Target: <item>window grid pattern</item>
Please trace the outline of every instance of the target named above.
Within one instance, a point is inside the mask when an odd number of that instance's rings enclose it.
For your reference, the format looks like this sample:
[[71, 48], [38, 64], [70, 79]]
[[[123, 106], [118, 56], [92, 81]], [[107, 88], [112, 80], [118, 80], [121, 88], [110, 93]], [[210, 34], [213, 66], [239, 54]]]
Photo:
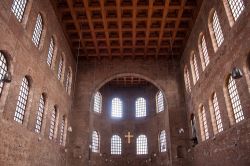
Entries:
[[136, 117], [145, 117], [146, 115], [146, 100], [143, 98], [141, 97], [137, 99], [136, 102]]
[[242, 108], [238, 92], [237, 87], [235, 81], [232, 77], [233, 76], [230, 76], [228, 84], [228, 88], [229, 94], [231, 101], [233, 111], [236, 123], [237, 123], [244, 119], [244, 117]]
[[217, 131], [219, 132], [223, 131], [223, 127], [221, 118], [220, 111], [219, 107], [216, 93], [214, 93], [212, 101], [213, 102], [213, 106], [215, 118], [216, 123], [217, 127]]
[[208, 66], [208, 65], [210, 61], [208, 54], [207, 47], [204, 35], [203, 35], [201, 39], [201, 45], [204, 61], [205, 67]]
[[186, 90], [187, 92], [191, 92], [191, 87], [190, 82], [189, 73], [187, 69], [188, 68], [185, 68], [184, 73], [184, 78]]
[[64, 62], [63, 57], [60, 57], [59, 65], [58, 70], [58, 80], [61, 80], [62, 76], [63, 62], [63, 60]]
[[135, 154], [139, 155], [148, 154], [148, 150], [147, 137], [145, 135], [142, 135], [138, 136], [138, 137], [136, 141], [136, 151], [137, 153]]
[[64, 140], [65, 126], [65, 117], [64, 115], [61, 123], [60, 137], [60, 145], [64, 145]]
[[36, 22], [35, 27], [33, 34], [32, 40], [36, 47], [38, 47], [40, 42], [42, 32], [43, 28], [43, 22], [42, 18], [40, 14], [38, 14]]
[[96, 92], [95, 96], [94, 97], [94, 112], [101, 113], [102, 105], [102, 97], [100, 93], [101, 92]]
[[[0, 52], [0, 79], [3, 79], [5, 74], [6, 74], [7, 70], [8, 70], [7, 67], [7, 62], [2, 52]], [[0, 82], [0, 96], [1, 94], [3, 89], [4, 83], [2, 82]]]
[[54, 40], [52, 37], [51, 39], [48, 52], [47, 63], [49, 66], [50, 67], [52, 67], [52, 63], [54, 50], [54, 44], [55, 46]]
[[111, 139], [111, 154], [116, 155], [121, 155], [122, 149], [122, 145], [121, 138], [117, 135], [113, 135]]
[[66, 90], [66, 92], [69, 93], [70, 87], [71, 74], [70, 69], [67, 74], [66, 81], [66, 86], [65, 84]]
[[203, 129], [204, 135], [205, 140], [209, 139], [209, 134], [207, 122], [206, 113], [204, 106], [202, 106], [201, 109], [201, 120]]
[[52, 111], [51, 120], [49, 132], [49, 139], [52, 139], [50, 140], [54, 139], [55, 133], [56, 122], [57, 114], [56, 108], [54, 107]]
[[245, 6], [243, 2], [243, 0], [228, 0], [229, 5], [234, 19], [236, 21], [242, 12], [244, 10]]
[[122, 116], [122, 101], [118, 98], [114, 98], [112, 101], [112, 117], [116, 117], [121, 118]]
[[158, 113], [164, 111], [164, 100], [163, 95], [161, 91], [159, 91], [156, 96], [156, 105], [157, 111]]
[[197, 62], [195, 54], [193, 54], [192, 60], [192, 64], [194, 69], [194, 73], [195, 83], [199, 80], [199, 74]]
[[19, 22], [22, 22], [22, 20], [26, 6], [27, 2], [27, 0], [14, 0], [12, 4], [11, 10], [14, 14]]
[[166, 135], [165, 129], [164, 131], [163, 129], [160, 133], [159, 137], [160, 147], [160, 152], [166, 152], [167, 150]]
[[23, 123], [25, 112], [27, 102], [29, 91], [29, 85], [28, 81], [26, 77], [25, 76], [22, 80], [22, 81], [19, 94], [17, 103], [15, 112], [14, 116], [14, 120], [20, 123]]
[[212, 25], [216, 41], [218, 47], [220, 47], [220, 46], [224, 40], [224, 38], [221, 27], [218, 17], [216, 10], [213, 15]]
[[39, 133], [41, 132], [42, 124], [43, 120], [43, 116], [45, 107], [45, 100], [43, 95], [41, 95], [39, 102], [39, 104], [37, 114], [35, 129], [36, 132]]
[[100, 144], [100, 139], [99, 134], [95, 131], [93, 131], [92, 136], [92, 152], [98, 153], [100, 149], [100, 146], [99, 148]]

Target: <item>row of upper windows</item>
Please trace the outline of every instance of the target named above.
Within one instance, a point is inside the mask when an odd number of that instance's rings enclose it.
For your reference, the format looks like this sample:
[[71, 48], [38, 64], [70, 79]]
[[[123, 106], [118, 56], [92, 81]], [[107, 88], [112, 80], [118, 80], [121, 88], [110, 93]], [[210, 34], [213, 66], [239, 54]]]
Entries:
[[[123, 104], [121, 99], [119, 98], [113, 98], [112, 101], [112, 107], [111, 116], [114, 117], [121, 118], [123, 115]], [[136, 111], [135, 112], [135, 116], [138, 117], [146, 117], [146, 100], [142, 97], [140, 97], [136, 99], [135, 106]], [[94, 96], [94, 106], [93, 108], [94, 112], [101, 113], [102, 107], [102, 96], [100, 92], [96, 92]], [[156, 107], [157, 113], [164, 111], [164, 100], [163, 95], [161, 91], [159, 91], [156, 95]]]
[[[240, 98], [238, 93], [236, 81], [231, 77], [231, 74], [227, 80], [226, 88], [227, 90], [226, 95], [228, 99], [229, 99], [227, 103], [229, 107], [228, 108], [228, 113], [231, 125], [239, 122], [245, 119], [243, 110], [241, 104]], [[224, 130], [223, 126], [223, 122], [219, 104], [216, 92], [213, 92], [209, 101], [209, 103], [210, 109], [209, 107], [211, 117], [213, 130], [214, 134], [216, 134], [223, 131]], [[201, 137], [202, 140], [206, 140], [210, 138], [210, 134], [208, 128], [208, 122], [207, 118], [208, 114], [206, 112], [205, 106], [201, 104], [198, 113], [200, 125]]]
[[[28, 1], [26, 0], [13, 0], [12, 6], [11, 9], [12, 12], [16, 17], [19, 22], [22, 22], [23, 17]], [[40, 13], [39, 13], [36, 20], [35, 26], [32, 37], [32, 42], [36, 45], [34, 46], [39, 47], [41, 38], [43, 31], [44, 27], [43, 23], [43, 19]], [[52, 69], [52, 65], [56, 58], [54, 55], [55, 51], [55, 45], [56, 45], [55, 41], [53, 37], [51, 37], [50, 42], [48, 49], [47, 62], [48, 66]], [[64, 77], [64, 67], [65, 61], [63, 56], [60, 56], [57, 74], [58, 80], [62, 80]], [[71, 67], [69, 67], [68, 70], [68, 72], [66, 76], [65, 87], [67, 93], [70, 94], [71, 92], [71, 88], [68, 88], [71, 86], [72, 82], [72, 74]]]
[[[30, 89], [30, 84], [27, 77], [26, 75], [22, 80], [19, 92], [19, 97], [18, 95], [16, 107], [14, 115], [14, 120], [18, 122], [19, 123], [23, 124], [29, 95]], [[45, 104], [46, 100], [45, 97], [45, 93], [40, 96], [39, 104], [38, 105], [36, 121], [35, 126], [35, 132], [40, 133], [42, 129], [43, 125], [44, 118]], [[49, 138], [51, 139], [55, 139], [56, 137], [56, 133], [55, 133], [57, 125], [56, 123], [58, 118], [58, 114], [55, 106], [52, 111], [51, 122], [50, 128], [49, 131]], [[0, 52], [0, 80], [3, 80], [8, 70], [7, 60], [2, 52]], [[66, 134], [65, 130], [66, 118], [64, 115], [61, 123], [60, 138], [60, 144], [63, 145], [65, 144]], [[1, 81], [0, 86], [0, 93], [1, 95], [4, 87], [4, 83], [5, 82]]]
[[[224, 36], [222, 30], [217, 13], [213, 8], [210, 12], [210, 16], [208, 25], [214, 49], [215, 53], [224, 41]], [[234, 22], [236, 21], [242, 12], [244, 10], [245, 6], [242, 0], [228, 0], [227, 2], [224, 0], [224, 5], [226, 9], [227, 15], [229, 15], [229, 20], [233, 20], [230, 17], [233, 17]], [[210, 59], [208, 53], [207, 46], [205, 38], [204, 33], [200, 33], [200, 35], [198, 41], [198, 46], [201, 62], [203, 72], [208, 65], [210, 61]], [[190, 62], [192, 76], [193, 80], [193, 81], [194, 86], [199, 79], [199, 73], [198, 66], [195, 54], [193, 50], [191, 53]], [[184, 79], [186, 90], [187, 92], [191, 92], [191, 87], [188, 68], [185, 65], [184, 70]], [[231, 27], [234, 23], [230, 23]]]
[[[136, 139], [136, 154], [139, 155], [148, 154], [148, 143], [146, 135], [139, 135]], [[121, 137], [117, 135], [113, 135], [111, 138], [111, 147], [110, 147], [112, 156], [113, 155], [121, 155], [122, 153], [122, 141]], [[99, 153], [100, 151], [100, 135], [97, 131], [93, 131], [92, 134], [92, 141], [91, 146], [92, 152]], [[165, 152], [167, 151], [167, 147], [166, 134], [165, 130], [162, 130], [159, 134], [158, 138], [159, 146], [159, 151], [161, 152]]]

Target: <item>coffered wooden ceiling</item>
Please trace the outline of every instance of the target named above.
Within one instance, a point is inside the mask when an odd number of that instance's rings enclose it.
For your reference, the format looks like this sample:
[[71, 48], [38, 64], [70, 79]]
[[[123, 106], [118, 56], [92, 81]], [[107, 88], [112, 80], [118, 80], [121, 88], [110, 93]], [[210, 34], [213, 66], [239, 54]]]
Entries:
[[77, 55], [79, 47], [79, 55], [88, 59], [91, 58], [98, 58], [98, 59], [119, 57], [123, 58], [127, 57], [136, 58], [148, 58], [152, 57], [157, 59], [159, 58], [180, 57], [191, 29], [194, 22], [202, 0], [51, 0], [71, 46], [73, 53]]
[[141, 78], [136, 77], [132, 76], [122, 76], [124, 77], [119, 77], [112, 80], [108, 82], [108, 85], [111, 86], [126, 87], [141, 86], [146, 86], [152, 84], [147, 81]]

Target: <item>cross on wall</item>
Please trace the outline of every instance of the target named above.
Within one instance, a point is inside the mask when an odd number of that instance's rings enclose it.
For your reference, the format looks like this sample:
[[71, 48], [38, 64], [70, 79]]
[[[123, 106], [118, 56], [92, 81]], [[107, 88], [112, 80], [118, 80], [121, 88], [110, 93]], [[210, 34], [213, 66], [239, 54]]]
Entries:
[[127, 135], [125, 135], [125, 138], [129, 139], [128, 140], [129, 145], [131, 142], [131, 138], [135, 137], [132, 135], [131, 134], [129, 131]]

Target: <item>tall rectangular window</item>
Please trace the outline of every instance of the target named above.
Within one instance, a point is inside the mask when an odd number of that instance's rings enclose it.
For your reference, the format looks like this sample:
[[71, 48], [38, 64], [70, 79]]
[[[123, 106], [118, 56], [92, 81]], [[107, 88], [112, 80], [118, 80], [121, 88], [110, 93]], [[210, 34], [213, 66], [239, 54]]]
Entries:
[[39, 46], [42, 33], [43, 29], [43, 22], [41, 14], [38, 14], [36, 21], [35, 27], [33, 33], [32, 40], [36, 47], [37, 47]]
[[219, 107], [216, 93], [214, 93], [213, 96], [212, 100], [213, 104], [213, 106], [215, 118], [217, 129], [218, 133], [219, 132], [223, 131], [223, 127], [221, 118], [220, 111]]
[[244, 118], [244, 116], [240, 100], [237, 88], [235, 81], [232, 77], [233, 76], [230, 76], [228, 82], [228, 90], [231, 103], [231, 105], [233, 110], [234, 116], [236, 123], [237, 123], [243, 120]]
[[49, 66], [50, 68], [52, 65], [53, 58], [54, 48], [54, 40], [52, 36], [50, 43], [48, 53], [47, 59], [47, 63]]
[[120, 155], [121, 153], [121, 145], [122, 147], [121, 138], [117, 135], [113, 135], [111, 139], [111, 154], [116, 155]]
[[16, 110], [14, 116], [14, 120], [20, 123], [23, 123], [26, 107], [27, 102], [29, 93], [29, 83], [26, 77], [24, 77], [22, 81], [20, 89], [17, 103], [16, 108]]
[[245, 6], [243, 2], [243, 0], [228, 0], [228, 3], [230, 7], [234, 20], [236, 21], [242, 12], [244, 10]]
[[52, 111], [51, 118], [50, 128], [49, 131], [49, 139], [51, 139], [51, 140], [55, 138], [55, 130], [56, 126], [57, 112], [56, 107], [54, 107]]
[[219, 21], [218, 16], [216, 11], [214, 11], [212, 22], [212, 26], [213, 28], [214, 34], [216, 41], [217, 47], [220, 47], [224, 40], [224, 36], [222, 32], [221, 26]]
[[23, 17], [25, 10], [27, 2], [27, 0], [13, 0], [13, 1], [11, 9], [12, 12], [16, 17], [19, 22], [22, 22]]
[[58, 70], [58, 80], [61, 80], [62, 76], [63, 64], [63, 60], [64, 62], [62, 55], [60, 58]]
[[41, 95], [39, 102], [39, 106], [38, 108], [36, 122], [35, 130], [38, 134], [39, 132], [40, 134], [42, 125], [43, 119], [43, 117], [45, 105], [45, 99], [43, 95]]
[[206, 116], [206, 112], [204, 106], [201, 106], [200, 114], [200, 118], [201, 122], [200, 122], [202, 133], [201, 131], [202, 137], [202, 139], [205, 140], [209, 139], [209, 134], [207, 120]]

